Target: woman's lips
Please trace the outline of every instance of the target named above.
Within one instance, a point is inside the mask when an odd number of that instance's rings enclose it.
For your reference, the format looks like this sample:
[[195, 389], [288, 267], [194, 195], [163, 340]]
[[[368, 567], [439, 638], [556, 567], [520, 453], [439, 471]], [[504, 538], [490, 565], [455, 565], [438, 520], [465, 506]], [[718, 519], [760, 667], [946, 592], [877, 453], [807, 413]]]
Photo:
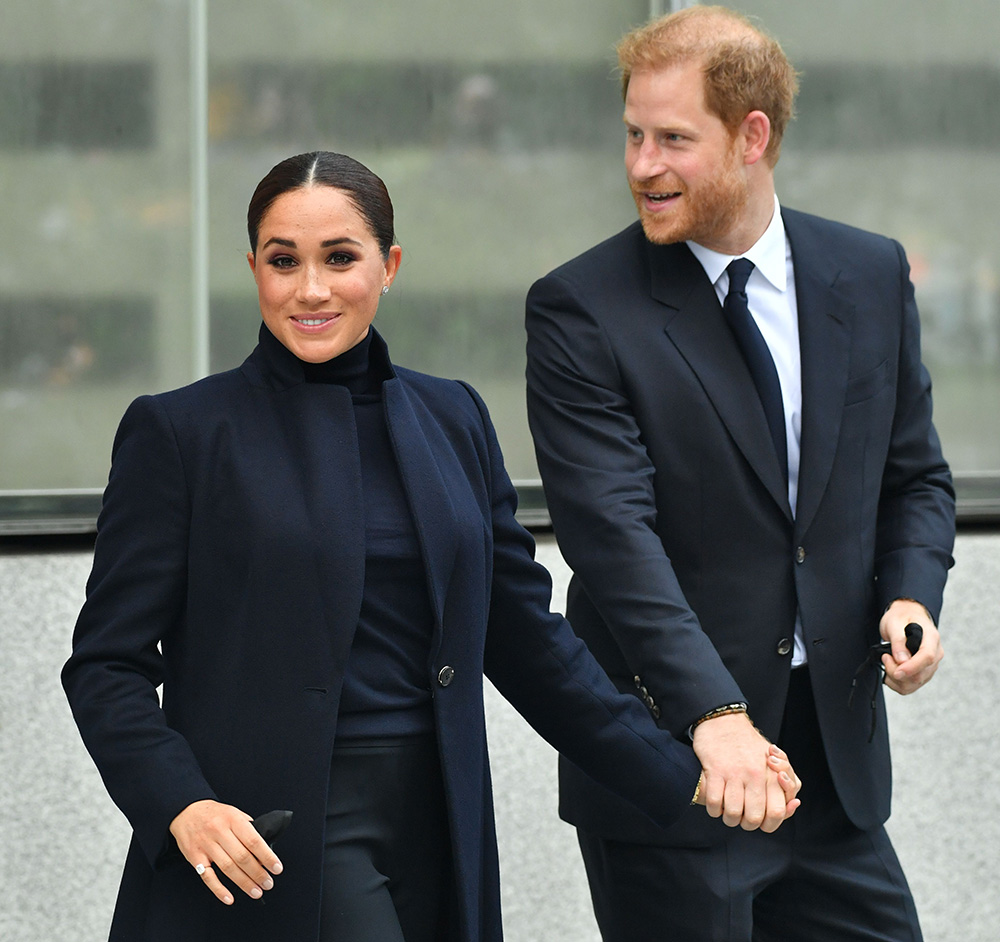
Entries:
[[321, 330], [326, 326], [336, 320], [339, 315], [335, 314], [318, 314], [307, 317], [303, 316], [297, 316], [291, 318], [298, 328], [308, 332]]

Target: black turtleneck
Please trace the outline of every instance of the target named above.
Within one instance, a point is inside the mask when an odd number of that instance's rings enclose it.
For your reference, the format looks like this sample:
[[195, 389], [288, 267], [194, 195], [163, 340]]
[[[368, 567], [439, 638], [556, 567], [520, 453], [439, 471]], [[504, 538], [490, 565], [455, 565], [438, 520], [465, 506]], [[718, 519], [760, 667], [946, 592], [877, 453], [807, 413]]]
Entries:
[[382, 377], [369, 358], [372, 336], [371, 330], [363, 341], [334, 359], [321, 364], [302, 363], [305, 382], [344, 385], [352, 394], [361, 466], [365, 522], [366, 556], [363, 602], [345, 676], [338, 719], [338, 740], [346, 738], [396, 736], [432, 730], [431, 698], [426, 679], [433, 620], [422, 557], [413, 520], [389, 436], [381, 391]]

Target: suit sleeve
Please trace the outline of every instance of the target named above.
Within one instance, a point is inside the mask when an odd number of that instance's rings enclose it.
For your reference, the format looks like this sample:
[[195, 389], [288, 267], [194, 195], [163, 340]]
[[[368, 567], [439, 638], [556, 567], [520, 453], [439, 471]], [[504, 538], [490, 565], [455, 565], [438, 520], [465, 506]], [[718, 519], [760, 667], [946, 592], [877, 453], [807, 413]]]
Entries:
[[919, 319], [907, 262], [901, 246], [894, 243], [898, 256], [903, 308], [895, 409], [890, 443], [883, 475], [878, 514], [875, 561], [878, 599], [883, 609], [896, 598], [911, 598], [922, 603], [937, 623], [939, 617], [947, 571], [953, 563], [952, 552], [955, 530], [955, 505], [951, 474], [942, 454], [939, 438], [932, 422], [931, 380], [921, 361]]
[[75, 627], [72, 654], [62, 671], [62, 681], [84, 741], [99, 770], [111, 796], [129, 820], [151, 864], [172, 844], [168, 829], [173, 817], [194, 800], [214, 797], [186, 740], [168, 725], [156, 692], [166, 676], [160, 643], [169, 644], [185, 613], [189, 501], [180, 455], [170, 423], [156, 399], [144, 396], [131, 405], [121, 422], [113, 448], [112, 467], [99, 520], [93, 569], [87, 587], [87, 597]]
[[678, 735], [696, 718], [719, 705], [745, 699], [686, 600], [655, 527], [657, 515], [653, 486], [655, 472], [630, 404], [625, 380], [603, 328], [566, 281], [551, 275], [533, 285], [527, 300], [527, 413], [549, 509], [564, 556], [620, 648], [632, 672], [640, 674], [662, 708], [664, 721]]
[[484, 422], [494, 552], [484, 667], [486, 674], [501, 693], [542, 737], [592, 778], [622, 796], [663, 827], [671, 823], [690, 802], [701, 770], [692, 749], [658, 727], [636, 696], [619, 693], [563, 616], [549, 612], [552, 585], [546, 570], [534, 560], [533, 538], [515, 521], [516, 493], [504, 469], [497, 439], [481, 399], [470, 389]]

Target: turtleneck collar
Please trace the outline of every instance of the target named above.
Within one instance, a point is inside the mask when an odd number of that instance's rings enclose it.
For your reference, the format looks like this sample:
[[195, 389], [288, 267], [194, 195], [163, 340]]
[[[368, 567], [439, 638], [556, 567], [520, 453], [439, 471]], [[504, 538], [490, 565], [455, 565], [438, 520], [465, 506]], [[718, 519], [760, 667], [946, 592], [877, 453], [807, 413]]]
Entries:
[[241, 368], [251, 382], [281, 388], [287, 388], [307, 382], [334, 383], [347, 386], [352, 393], [377, 392], [381, 382], [395, 378], [395, 372], [390, 361], [386, 343], [373, 325], [362, 342], [334, 359], [320, 364], [309, 364], [294, 355], [261, 323], [259, 331], [259, 344]]
[[378, 379], [369, 375], [369, 355], [372, 338], [371, 329], [359, 343], [330, 360], [319, 363], [302, 362], [303, 375], [307, 383], [335, 384], [347, 387], [352, 394], [376, 392], [380, 383]]

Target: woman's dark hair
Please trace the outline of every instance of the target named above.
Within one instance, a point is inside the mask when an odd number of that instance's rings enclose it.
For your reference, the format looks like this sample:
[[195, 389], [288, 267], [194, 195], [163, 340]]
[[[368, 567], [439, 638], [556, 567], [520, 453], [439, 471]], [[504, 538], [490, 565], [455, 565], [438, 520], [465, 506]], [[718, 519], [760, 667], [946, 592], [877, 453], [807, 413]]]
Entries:
[[333, 187], [344, 192], [364, 219], [377, 242], [383, 259], [387, 258], [391, 247], [395, 242], [392, 204], [387, 190], [382, 180], [361, 163], [345, 155], [324, 151], [316, 151], [287, 158], [278, 164], [260, 181], [249, 203], [247, 216], [248, 232], [251, 249], [256, 254], [260, 225], [265, 214], [278, 197], [291, 190], [317, 185]]

